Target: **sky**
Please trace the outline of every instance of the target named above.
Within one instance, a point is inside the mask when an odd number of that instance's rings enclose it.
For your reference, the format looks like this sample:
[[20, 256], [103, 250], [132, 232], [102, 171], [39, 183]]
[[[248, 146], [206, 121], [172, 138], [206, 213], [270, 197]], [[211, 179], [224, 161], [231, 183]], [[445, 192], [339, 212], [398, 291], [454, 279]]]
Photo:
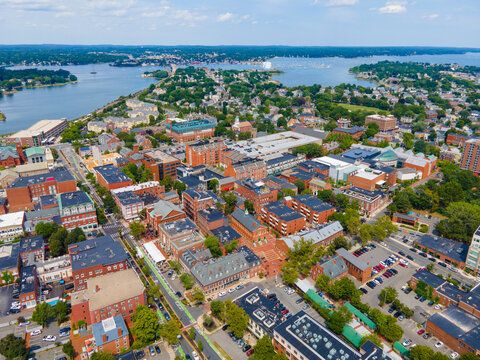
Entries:
[[0, 0], [0, 44], [114, 44], [137, 45], [256, 45], [327, 46], [429, 46], [480, 47], [480, 0], [248, 0]]

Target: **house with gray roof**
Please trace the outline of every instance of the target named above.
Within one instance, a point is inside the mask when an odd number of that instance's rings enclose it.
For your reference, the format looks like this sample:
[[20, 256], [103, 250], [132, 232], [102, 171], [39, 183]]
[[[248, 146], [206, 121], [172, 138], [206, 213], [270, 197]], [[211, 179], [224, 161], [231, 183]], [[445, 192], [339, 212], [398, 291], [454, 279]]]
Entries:
[[326, 260], [319, 262], [312, 268], [311, 277], [316, 281], [319, 275], [327, 275], [331, 280], [336, 279], [342, 278], [348, 274], [348, 268], [343, 258], [339, 255], [334, 255], [336, 256], [330, 257]]
[[356, 257], [345, 249], [341, 248], [336, 251], [337, 255], [341, 256], [348, 268], [348, 273], [356, 278], [361, 282], [366, 282], [370, 278], [371, 274], [371, 267], [361, 259]]

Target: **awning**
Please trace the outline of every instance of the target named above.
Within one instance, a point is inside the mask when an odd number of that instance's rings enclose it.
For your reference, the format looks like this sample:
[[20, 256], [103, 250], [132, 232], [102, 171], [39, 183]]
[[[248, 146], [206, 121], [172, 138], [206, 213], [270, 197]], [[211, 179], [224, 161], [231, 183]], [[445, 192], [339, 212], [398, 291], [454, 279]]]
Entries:
[[153, 241], [150, 242], [148, 242], [143, 245], [145, 249], [154, 262], [158, 263], [159, 262], [166, 260], [165, 256], [162, 253], [157, 247]]

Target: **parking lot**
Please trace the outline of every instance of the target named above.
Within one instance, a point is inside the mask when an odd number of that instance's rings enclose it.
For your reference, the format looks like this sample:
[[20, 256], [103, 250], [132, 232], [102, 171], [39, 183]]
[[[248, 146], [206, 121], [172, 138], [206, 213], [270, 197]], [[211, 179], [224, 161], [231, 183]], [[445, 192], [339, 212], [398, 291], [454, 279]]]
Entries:
[[13, 296], [14, 285], [10, 285], [8, 286], [0, 287], [0, 316], [4, 316], [9, 314], [6, 313], [9, 311], [12, 301], [14, 301]]
[[[40, 326], [33, 322], [27, 325], [21, 327], [21, 331], [25, 331], [27, 334], [26, 338], [27, 342], [27, 346], [32, 350], [37, 351], [42, 348], [46, 348], [59, 342], [67, 341], [69, 340], [69, 336], [60, 337], [60, 328], [70, 328], [70, 324], [68, 323], [63, 324], [59, 327], [55, 321], [51, 321], [43, 330]], [[44, 337], [49, 336], [55, 336], [55, 341], [43, 341]], [[31, 332], [38, 329], [41, 329], [41, 334], [31, 335]]]

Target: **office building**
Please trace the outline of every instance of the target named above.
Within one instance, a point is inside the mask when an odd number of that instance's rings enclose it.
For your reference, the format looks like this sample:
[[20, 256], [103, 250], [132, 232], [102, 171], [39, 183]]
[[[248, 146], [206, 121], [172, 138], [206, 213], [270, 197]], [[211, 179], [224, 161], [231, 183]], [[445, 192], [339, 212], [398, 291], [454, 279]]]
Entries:
[[186, 156], [187, 164], [192, 167], [203, 165], [209, 165], [216, 166], [220, 163], [220, 159], [222, 151], [227, 148], [223, 141], [215, 141], [213, 142], [202, 142], [195, 144], [191, 144], [187, 145], [186, 150]]
[[108, 164], [92, 168], [96, 174], [96, 178], [98, 183], [109, 190], [111, 190], [128, 186], [133, 185], [133, 181], [124, 173], [119, 168], [112, 164]]
[[57, 120], [41, 120], [36, 123], [25, 130], [22, 130], [14, 134], [7, 137], [6, 140], [7, 143], [11, 143], [20, 142], [22, 146], [26, 146], [30, 147], [35, 146], [39, 146], [43, 145], [47, 143], [53, 143], [56, 137], [60, 135], [68, 126], [68, 122], [64, 119]]
[[379, 127], [379, 131], [383, 132], [391, 130], [394, 130], [396, 127], [396, 120], [395, 116], [391, 115], [384, 116], [384, 115], [375, 114], [373, 115], [369, 115], [365, 117], [365, 124], [372, 123], [376, 123]]
[[235, 192], [239, 194], [246, 200], [250, 201], [253, 205], [255, 213], [259, 214], [262, 207], [268, 204], [277, 200], [277, 189], [272, 189], [267, 186], [261, 181], [256, 181], [250, 178], [244, 178], [236, 181], [234, 185]]
[[58, 204], [60, 215], [62, 219], [62, 224], [67, 230], [72, 230], [78, 227], [86, 232], [90, 232], [98, 226], [96, 211], [94, 203], [90, 196], [83, 191], [74, 191], [76, 192], [63, 193], [58, 196]]
[[213, 137], [216, 125], [216, 119], [206, 119], [186, 120], [176, 118], [178, 119], [167, 119], [166, 124], [166, 135], [174, 140], [178, 142], [185, 142], [199, 140], [207, 138]]

